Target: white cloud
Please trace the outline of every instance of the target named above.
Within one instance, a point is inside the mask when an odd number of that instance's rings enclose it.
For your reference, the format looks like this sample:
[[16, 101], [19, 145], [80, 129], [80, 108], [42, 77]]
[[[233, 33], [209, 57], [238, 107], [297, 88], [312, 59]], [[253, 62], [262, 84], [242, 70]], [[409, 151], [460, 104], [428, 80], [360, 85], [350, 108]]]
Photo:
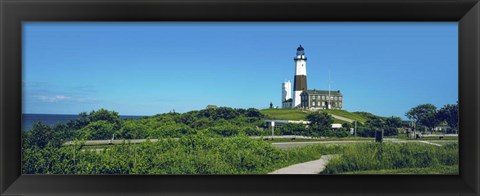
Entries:
[[49, 96], [39, 95], [41, 96], [36, 96], [36, 98], [43, 102], [48, 102], [50, 103], [62, 101], [71, 99], [72, 98], [67, 96], [61, 95]]

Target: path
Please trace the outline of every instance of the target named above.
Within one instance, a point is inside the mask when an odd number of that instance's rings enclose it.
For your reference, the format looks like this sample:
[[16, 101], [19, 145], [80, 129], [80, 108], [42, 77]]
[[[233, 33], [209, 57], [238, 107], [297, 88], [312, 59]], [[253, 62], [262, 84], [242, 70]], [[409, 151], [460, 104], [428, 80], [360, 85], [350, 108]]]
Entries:
[[347, 140], [343, 141], [321, 141], [303, 142], [282, 142], [272, 143], [272, 145], [281, 149], [287, 149], [291, 148], [304, 146], [316, 144], [339, 144], [354, 143], [369, 142], [373, 142], [373, 140]]
[[[289, 149], [291, 148], [304, 146], [316, 144], [338, 144], [357, 143], [370, 142], [374, 142], [374, 139], [368, 139], [370, 140], [365, 139], [367, 140], [348, 140], [328, 141], [321, 141], [301, 142], [282, 142], [272, 143], [272, 145], [281, 149]], [[442, 146], [444, 145], [428, 141], [420, 140], [407, 140], [392, 138], [384, 138], [384, 142], [403, 143], [422, 143], [430, 145], [438, 146]]]
[[330, 160], [339, 155], [322, 155], [320, 159], [312, 161], [297, 164], [293, 165], [274, 171], [268, 174], [318, 174], [325, 169], [326, 166]]
[[337, 119], [351, 123], [355, 122], [353, 121], [355, 120], [344, 117], [332, 114], [330, 114], [332, 117]]

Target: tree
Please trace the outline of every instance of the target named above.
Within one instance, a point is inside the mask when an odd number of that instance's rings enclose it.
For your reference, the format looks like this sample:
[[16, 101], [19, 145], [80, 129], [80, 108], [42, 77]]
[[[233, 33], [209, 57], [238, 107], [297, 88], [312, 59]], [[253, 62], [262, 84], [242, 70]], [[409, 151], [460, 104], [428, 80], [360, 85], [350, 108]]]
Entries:
[[52, 129], [53, 133], [53, 138], [51, 141], [52, 145], [56, 147], [60, 147], [65, 141], [69, 141], [73, 139], [74, 137], [74, 130], [70, 128], [65, 124], [63, 123], [58, 123], [60, 124], [56, 124]]
[[53, 133], [50, 127], [46, 125], [45, 125], [39, 121], [35, 123], [31, 131], [32, 132], [28, 134], [27, 140], [28, 146], [37, 146], [38, 148], [42, 148], [46, 147], [49, 142], [53, 139]]
[[439, 125], [440, 121], [437, 117], [437, 113], [436, 112], [434, 113], [430, 113], [420, 120], [420, 123], [425, 126], [429, 128], [429, 130], [433, 133], [435, 127]]
[[385, 119], [384, 128], [384, 136], [389, 136], [398, 135], [398, 128], [400, 128], [404, 126], [404, 124], [400, 118], [392, 116], [392, 117]]
[[85, 127], [79, 130], [77, 134], [79, 134], [80, 139], [89, 140], [98, 140], [111, 139], [116, 130], [114, 129], [115, 124], [109, 122], [104, 120], [100, 120], [91, 123]]
[[399, 128], [403, 126], [404, 124], [401, 119], [400, 117], [396, 117], [392, 116], [392, 117], [386, 119], [385, 122], [385, 126], [390, 127]]
[[436, 116], [437, 111], [435, 106], [431, 104], [421, 104], [409, 110], [406, 114], [407, 117], [415, 122], [427, 127], [432, 131], [439, 123], [440, 122]]
[[296, 135], [311, 136], [308, 129], [307, 130], [304, 124], [286, 123], [281, 126], [279, 126], [280, 134], [283, 135]]
[[263, 116], [260, 111], [254, 108], [248, 108], [246, 111], [245, 116], [250, 117], [254, 117], [259, 118], [263, 117]]
[[102, 121], [106, 121], [114, 124], [114, 128], [118, 130], [119, 129], [121, 128], [121, 120], [118, 113], [113, 111], [109, 111], [105, 109], [99, 109], [101, 110], [93, 111], [89, 114], [90, 123], [91, 122]]
[[373, 117], [369, 118], [366, 122], [367, 127], [368, 127], [373, 131], [377, 130], [381, 130], [384, 129], [385, 125], [383, 119], [379, 117]]
[[458, 113], [459, 111], [458, 106], [458, 102], [455, 104], [448, 104], [444, 106], [438, 111], [437, 116], [440, 121], [444, 121], [456, 132], [458, 129]]
[[81, 112], [80, 114], [79, 112], [79, 116], [78, 118], [74, 120], [69, 120], [71, 121], [67, 122], [67, 128], [76, 130], [80, 129], [84, 127], [90, 123], [89, 115], [85, 112]]
[[120, 131], [118, 138], [129, 139], [141, 139], [146, 138], [146, 130], [148, 129], [146, 125], [141, 123], [137, 123], [139, 122], [135, 120], [127, 120], [124, 124]]
[[327, 131], [331, 129], [331, 124], [334, 122], [332, 117], [327, 113], [323, 112], [314, 112], [316, 113], [311, 113], [306, 116], [307, 120], [310, 121], [310, 129], [311, 129], [313, 133], [311, 134], [316, 135], [317, 132], [318, 133], [321, 135], [325, 133]]

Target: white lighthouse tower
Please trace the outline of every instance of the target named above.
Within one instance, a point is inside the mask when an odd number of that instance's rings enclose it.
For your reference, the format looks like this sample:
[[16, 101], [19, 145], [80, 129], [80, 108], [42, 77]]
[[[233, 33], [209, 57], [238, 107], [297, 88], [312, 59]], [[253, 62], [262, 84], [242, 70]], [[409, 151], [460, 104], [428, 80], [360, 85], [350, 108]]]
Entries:
[[306, 63], [307, 59], [305, 56], [304, 49], [301, 45], [297, 48], [296, 57], [294, 58], [295, 66], [294, 91], [293, 102], [292, 107], [294, 108], [299, 106], [301, 102], [300, 95], [303, 91], [307, 90], [306, 69]]

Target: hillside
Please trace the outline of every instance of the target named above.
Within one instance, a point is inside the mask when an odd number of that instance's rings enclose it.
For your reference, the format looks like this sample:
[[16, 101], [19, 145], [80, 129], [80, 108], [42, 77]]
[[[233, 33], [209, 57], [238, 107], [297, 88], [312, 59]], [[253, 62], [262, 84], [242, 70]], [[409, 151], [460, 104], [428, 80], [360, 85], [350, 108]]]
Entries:
[[306, 116], [310, 113], [309, 111], [305, 111], [294, 109], [264, 109], [260, 110], [261, 113], [268, 116], [269, 118], [277, 120], [306, 120]]
[[324, 110], [324, 112], [326, 112], [330, 114], [341, 116], [347, 118], [358, 121], [362, 123], [366, 122], [367, 118], [364, 116], [360, 115], [356, 113], [349, 112], [345, 110]]
[[[296, 109], [263, 109], [259, 111], [265, 115], [272, 119], [283, 120], [306, 120], [306, 116], [310, 113], [312, 113], [312, 111], [308, 111], [306, 110], [304, 111]], [[327, 113], [335, 115], [354, 120], [364, 123], [367, 120], [364, 116], [354, 113], [349, 112], [345, 110], [323, 110], [320, 112], [327, 112]], [[345, 123], [345, 121], [339, 120], [334, 118], [335, 123]]]

